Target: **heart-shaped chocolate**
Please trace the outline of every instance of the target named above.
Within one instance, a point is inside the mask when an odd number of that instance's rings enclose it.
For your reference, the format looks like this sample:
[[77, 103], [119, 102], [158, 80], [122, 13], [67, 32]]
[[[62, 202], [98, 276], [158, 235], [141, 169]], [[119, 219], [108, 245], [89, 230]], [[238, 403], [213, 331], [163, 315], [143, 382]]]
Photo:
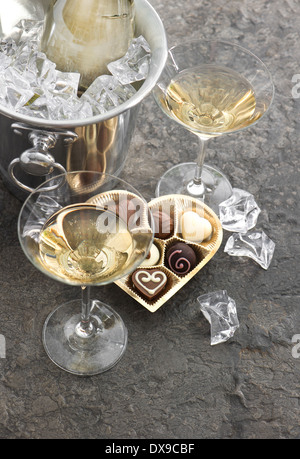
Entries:
[[167, 283], [167, 275], [162, 271], [158, 269], [145, 269], [141, 270], [136, 270], [132, 276], [132, 281], [137, 290], [149, 299], [153, 299], [156, 296], [163, 290]]

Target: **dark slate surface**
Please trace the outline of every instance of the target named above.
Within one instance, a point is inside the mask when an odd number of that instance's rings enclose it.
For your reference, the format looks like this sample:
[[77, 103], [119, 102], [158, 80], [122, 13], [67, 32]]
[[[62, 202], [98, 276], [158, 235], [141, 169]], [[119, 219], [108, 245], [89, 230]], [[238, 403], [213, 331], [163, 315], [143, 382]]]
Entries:
[[[300, 360], [292, 342], [293, 336], [300, 333], [298, 258], [299, 253], [299, 166], [300, 100], [292, 97], [292, 76], [300, 72], [299, 20], [300, 6], [298, 0], [202, 0], [176, 0], [172, 2], [152, 0], [166, 27], [170, 46], [187, 38], [218, 37], [241, 44], [256, 53], [268, 66], [274, 77], [276, 96], [270, 113], [254, 127], [210, 142], [207, 161], [226, 171], [234, 186], [253, 192], [262, 210], [258, 225], [277, 243], [271, 267], [266, 271], [249, 259], [228, 256], [222, 251], [230, 233], [225, 232], [222, 247], [213, 260], [170, 301], [153, 315], [114, 285], [93, 289], [93, 294], [108, 301], [120, 313], [127, 325], [129, 333], [128, 349], [120, 363], [105, 374], [88, 378], [77, 377], [61, 371], [46, 357], [41, 340], [42, 323], [56, 305], [78, 296], [80, 292], [74, 288], [57, 283], [41, 274], [25, 259], [18, 242], [16, 227], [20, 203], [1, 182], [0, 198], [0, 333], [6, 339], [6, 358], [0, 359], [0, 438], [103, 438], [107, 439], [166, 438], [172, 439], [229, 438], [300, 438], [299, 386]], [[192, 160], [192, 146], [195, 141], [190, 135], [162, 115], [150, 95], [142, 104], [140, 116], [123, 177], [130, 180], [149, 200], [153, 197], [157, 181], [166, 169], [184, 160]], [[240, 327], [232, 339], [224, 344], [211, 347], [209, 325], [197, 307], [197, 295], [224, 288], [237, 303]]]

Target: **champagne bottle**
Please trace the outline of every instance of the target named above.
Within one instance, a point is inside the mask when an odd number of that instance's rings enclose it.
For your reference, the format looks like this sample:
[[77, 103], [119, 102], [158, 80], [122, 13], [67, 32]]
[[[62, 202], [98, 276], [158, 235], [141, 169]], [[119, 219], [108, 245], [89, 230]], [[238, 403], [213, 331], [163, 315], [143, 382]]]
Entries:
[[55, 63], [58, 70], [66, 72], [80, 72], [80, 89], [84, 91], [100, 74], [108, 74], [107, 64], [123, 56], [127, 51], [134, 34], [134, 0], [52, 0], [46, 16], [44, 29], [41, 40], [41, 51], [45, 53], [49, 59]]

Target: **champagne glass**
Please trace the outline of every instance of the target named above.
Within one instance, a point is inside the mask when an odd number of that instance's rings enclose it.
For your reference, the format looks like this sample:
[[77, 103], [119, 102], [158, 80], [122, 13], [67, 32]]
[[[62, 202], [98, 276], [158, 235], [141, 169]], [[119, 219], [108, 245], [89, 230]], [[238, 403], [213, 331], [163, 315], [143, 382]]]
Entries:
[[56, 308], [47, 318], [43, 328], [43, 344], [50, 359], [61, 368], [71, 373], [79, 375], [94, 375], [108, 370], [120, 360], [126, 348], [127, 342], [127, 330], [121, 318], [110, 306], [90, 297], [90, 287], [108, 284], [131, 273], [143, 261], [150, 249], [153, 239], [153, 225], [151, 213], [145, 200], [131, 185], [116, 177], [102, 173], [86, 171], [61, 174], [45, 182], [31, 194], [23, 204], [18, 221], [18, 233], [21, 246], [28, 259], [42, 272], [54, 279], [70, 285], [81, 286], [82, 297], [66, 303]]
[[217, 168], [204, 163], [207, 141], [211, 138], [242, 130], [257, 122], [268, 110], [273, 100], [274, 88], [271, 76], [267, 68], [255, 55], [238, 45], [220, 41], [194, 40], [173, 47], [169, 50], [167, 63], [159, 81], [153, 91], [155, 100], [169, 118], [175, 121], [198, 137], [200, 146], [197, 161], [179, 164], [166, 171], [157, 184], [156, 196], [171, 194], [187, 194], [202, 200], [218, 214], [219, 204], [229, 198], [232, 193], [232, 187], [227, 177]]

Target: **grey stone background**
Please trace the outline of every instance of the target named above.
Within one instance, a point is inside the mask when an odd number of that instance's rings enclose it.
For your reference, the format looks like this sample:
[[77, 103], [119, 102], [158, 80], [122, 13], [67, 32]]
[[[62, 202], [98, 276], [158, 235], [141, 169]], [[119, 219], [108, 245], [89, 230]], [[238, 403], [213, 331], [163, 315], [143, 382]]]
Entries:
[[[240, 44], [257, 54], [268, 66], [274, 78], [276, 96], [270, 112], [254, 127], [210, 142], [206, 161], [224, 170], [234, 186], [252, 192], [262, 210], [258, 224], [277, 245], [271, 267], [266, 272], [250, 259], [231, 257], [224, 253], [224, 246], [230, 234], [225, 232], [222, 246], [215, 258], [174, 297], [153, 315], [114, 285], [91, 290], [94, 296], [105, 299], [121, 314], [128, 328], [129, 340], [127, 351], [117, 366], [102, 375], [86, 378], [77, 377], [60, 370], [47, 357], [42, 346], [41, 333], [44, 320], [56, 305], [77, 297], [80, 292], [76, 289], [56, 282], [39, 273], [25, 258], [18, 243], [17, 232], [17, 219], [21, 204], [0, 181], [0, 333], [6, 340], [6, 358], [0, 358], [0, 438], [64, 438], [147, 439], [160, 438], [175, 439], [228, 438], [239, 439], [278, 438], [293, 439], [300, 438], [300, 359], [293, 355], [292, 337], [300, 333], [299, 304], [299, 166], [300, 100], [292, 97], [292, 76], [300, 72], [300, 3], [296, 0], [150, 0], [164, 22], [170, 46], [189, 38], [207, 37], [221, 38]], [[121, 177], [130, 180], [149, 200], [153, 197], [157, 181], [167, 168], [182, 161], [194, 159], [196, 139], [162, 115], [150, 95], [143, 103], [127, 163]], [[224, 288], [237, 304], [240, 326], [232, 339], [224, 344], [211, 347], [209, 325], [197, 306], [196, 296]]]

